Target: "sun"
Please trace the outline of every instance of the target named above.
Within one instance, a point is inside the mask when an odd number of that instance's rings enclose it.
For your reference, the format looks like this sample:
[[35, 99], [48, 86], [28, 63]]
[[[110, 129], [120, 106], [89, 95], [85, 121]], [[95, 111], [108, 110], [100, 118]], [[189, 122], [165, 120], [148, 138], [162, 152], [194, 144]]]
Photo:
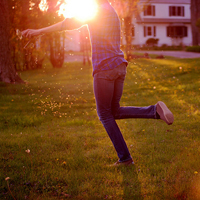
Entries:
[[70, 18], [74, 17], [81, 21], [86, 21], [92, 19], [96, 15], [97, 11], [97, 4], [95, 0], [65, 0], [65, 4], [64, 2], [60, 7], [59, 11], [58, 12], [59, 15], [63, 15], [66, 18]]

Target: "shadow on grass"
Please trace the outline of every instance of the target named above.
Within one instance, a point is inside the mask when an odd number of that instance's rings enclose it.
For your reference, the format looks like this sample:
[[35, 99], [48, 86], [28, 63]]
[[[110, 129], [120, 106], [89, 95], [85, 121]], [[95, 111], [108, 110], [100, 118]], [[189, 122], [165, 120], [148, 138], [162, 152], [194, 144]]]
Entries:
[[126, 200], [132, 199], [137, 200], [142, 200], [144, 199], [141, 194], [141, 185], [139, 181], [138, 176], [137, 170], [135, 165], [132, 166], [124, 167], [119, 168], [123, 177], [123, 181], [122, 184], [124, 192], [123, 192], [124, 194], [123, 199]]

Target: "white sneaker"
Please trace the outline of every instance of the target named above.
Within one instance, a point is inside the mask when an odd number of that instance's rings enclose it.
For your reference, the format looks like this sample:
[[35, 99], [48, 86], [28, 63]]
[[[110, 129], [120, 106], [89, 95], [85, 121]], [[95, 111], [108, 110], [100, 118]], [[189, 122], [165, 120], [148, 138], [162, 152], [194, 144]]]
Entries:
[[165, 104], [164, 102], [160, 101], [158, 101], [156, 105], [156, 110], [160, 117], [160, 119], [161, 119], [167, 123], [169, 125], [171, 125], [174, 121], [174, 117], [172, 113]]

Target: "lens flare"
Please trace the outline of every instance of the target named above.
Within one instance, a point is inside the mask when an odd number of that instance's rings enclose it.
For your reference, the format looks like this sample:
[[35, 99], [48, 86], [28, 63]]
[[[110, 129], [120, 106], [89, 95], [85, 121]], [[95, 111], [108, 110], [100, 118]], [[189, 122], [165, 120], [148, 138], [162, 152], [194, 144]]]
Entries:
[[61, 4], [60, 9], [58, 12], [59, 17], [61, 15], [62, 15], [66, 18], [76, 17], [77, 19], [82, 21], [86, 21], [90, 19], [94, 18], [97, 12], [97, 5], [95, 1], [96, 0], [65, 0], [65, 3]]
[[39, 5], [40, 10], [43, 11], [43, 12], [48, 10], [48, 7], [47, 0], [41, 0], [40, 4]]
[[[96, 0], [57, 0], [57, 5], [55, 5], [60, 7], [59, 11], [58, 9], [58, 14], [59, 16], [63, 15], [66, 18], [70, 18], [74, 17], [81, 21], [86, 21], [92, 19], [96, 15], [97, 11], [97, 5]], [[43, 11], [43, 12], [48, 10], [49, 8], [49, 4], [48, 6], [47, 0], [41, 0], [39, 6], [40, 10]]]

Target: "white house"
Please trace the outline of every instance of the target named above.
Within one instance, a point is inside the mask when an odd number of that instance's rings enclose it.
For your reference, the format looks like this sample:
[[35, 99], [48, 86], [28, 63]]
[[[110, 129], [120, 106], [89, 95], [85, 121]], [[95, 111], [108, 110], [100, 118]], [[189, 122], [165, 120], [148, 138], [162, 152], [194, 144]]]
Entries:
[[[185, 45], [187, 46], [192, 45], [191, 15], [190, 4], [190, 0], [139, 0], [138, 7], [138, 12], [133, 15], [132, 24], [132, 45], [136, 45], [141, 46], [145, 45], [147, 40], [150, 38], [158, 39], [158, 46], [166, 45], [170, 46], [175, 45], [173, 46]], [[80, 31], [73, 31], [67, 32], [67, 36], [65, 50], [68, 51], [80, 51]], [[125, 39], [122, 40], [123, 44], [125, 44]]]
[[181, 45], [185, 45], [187, 46], [192, 44], [191, 18], [190, 0], [140, 0], [138, 4], [138, 13], [133, 16], [132, 25], [133, 25], [132, 34], [133, 38], [132, 43], [134, 45], [141, 45], [139, 46], [145, 45], [147, 40], [150, 38], [158, 39], [158, 46], [167, 45], [169, 46], [174, 45], [176, 46]]

